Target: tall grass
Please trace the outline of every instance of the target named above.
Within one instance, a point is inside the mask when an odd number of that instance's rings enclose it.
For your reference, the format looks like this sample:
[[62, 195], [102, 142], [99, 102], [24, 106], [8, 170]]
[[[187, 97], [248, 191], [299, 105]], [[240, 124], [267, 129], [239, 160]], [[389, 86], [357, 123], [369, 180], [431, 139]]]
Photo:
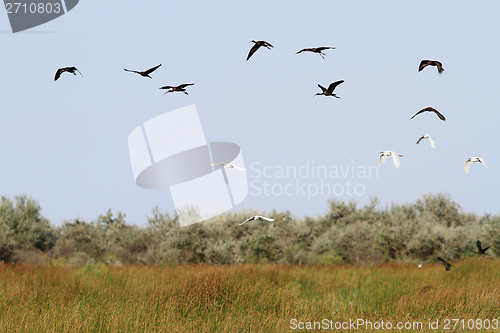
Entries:
[[442, 320], [446, 318], [471, 319], [500, 319], [500, 262], [479, 258], [473, 258], [457, 262], [449, 273], [441, 265], [429, 264], [419, 268], [413, 264], [386, 264], [360, 267], [348, 265], [319, 266], [245, 265], [223, 266], [201, 265], [108, 267], [104, 265], [88, 265], [80, 269], [15, 265], [0, 265], [0, 326], [2, 332], [136, 332], [291, 332], [291, 320], [295, 319], [299, 322], [319, 322], [326, 319], [338, 322], [360, 319], [397, 322], [420, 321], [426, 325], [430, 321], [440, 320], [442, 330]]

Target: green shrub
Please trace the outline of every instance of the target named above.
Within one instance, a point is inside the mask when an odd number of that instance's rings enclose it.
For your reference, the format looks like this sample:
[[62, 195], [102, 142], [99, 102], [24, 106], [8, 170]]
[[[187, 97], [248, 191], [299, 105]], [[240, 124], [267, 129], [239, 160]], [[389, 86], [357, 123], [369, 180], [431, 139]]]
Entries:
[[49, 221], [40, 215], [41, 207], [35, 200], [25, 195], [15, 197], [16, 205], [9, 199], [2, 195], [0, 206], [0, 218], [10, 230], [9, 235], [12, 234], [12, 239], [17, 249], [29, 250], [35, 248], [44, 251], [50, 250], [55, 245], [56, 241], [54, 230], [51, 226]]

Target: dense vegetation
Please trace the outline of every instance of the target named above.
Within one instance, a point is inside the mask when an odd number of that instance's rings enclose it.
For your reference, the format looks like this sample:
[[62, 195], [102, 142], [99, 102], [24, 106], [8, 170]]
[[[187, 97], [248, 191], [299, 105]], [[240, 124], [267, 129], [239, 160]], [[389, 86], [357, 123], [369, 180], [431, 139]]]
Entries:
[[389, 332], [389, 324], [399, 332], [444, 332], [447, 328], [453, 332], [496, 332], [500, 324], [500, 265], [498, 261], [481, 258], [471, 258], [456, 262], [450, 273], [437, 264], [425, 264], [420, 268], [413, 264], [386, 264], [358, 267], [349, 265], [309, 266], [247, 264], [227, 266], [206, 265], [150, 266], [137, 265], [118, 267], [101, 264], [79, 268], [33, 266], [0, 264], [0, 326], [2, 332], [289, 332], [294, 328], [312, 328], [327, 324], [328, 331], [351, 331], [349, 322], [365, 321], [357, 330], [365, 332]]
[[[319, 264], [353, 263], [358, 264], [401, 261], [412, 262], [435, 262], [437, 255], [452, 261], [476, 255], [476, 242], [479, 238], [485, 246], [490, 246], [487, 257], [493, 258], [500, 255], [500, 216], [485, 215], [481, 217], [463, 212], [461, 207], [447, 196], [440, 194], [429, 194], [413, 203], [380, 208], [377, 199], [372, 199], [372, 203], [359, 209], [355, 202], [342, 202], [334, 199], [329, 200], [326, 215], [298, 219], [289, 212], [262, 212], [243, 210], [227, 213], [212, 220], [181, 228], [176, 218], [155, 208], [144, 227], [127, 224], [123, 213], [112, 214], [111, 210], [90, 222], [81, 220], [65, 221], [59, 226], [54, 226], [40, 214], [41, 207], [35, 200], [24, 195], [15, 197], [15, 202], [2, 196], [0, 206], [0, 260], [6, 262], [20, 262], [78, 267], [98, 263], [119, 265], [132, 264], [157, 265], [191, 263], [227, 264], [242, 263]], [[275, 218], [275, 222], [251, 221], [242, 226], [237, 225], [249, 217], [258, 213]]]

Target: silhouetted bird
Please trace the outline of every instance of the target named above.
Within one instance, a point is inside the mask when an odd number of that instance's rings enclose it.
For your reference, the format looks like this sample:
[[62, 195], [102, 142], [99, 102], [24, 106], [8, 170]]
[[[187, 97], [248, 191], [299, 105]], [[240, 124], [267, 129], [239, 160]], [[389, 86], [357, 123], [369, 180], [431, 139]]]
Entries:
[[486, 254], [485, 252], [492, 246], [489, 246], [483, 249], [481, 245], [481, 242], [478, 240], [476, 244], [476, 245], [478, 249], [478, 250], [477, 254], [481, 255], [485, 255]]
[[167, 93], [172, 92], [182, 92], [187, 95], [188, 95], [187, 91], [184, 89], [188, 86], [194, 85], [194, 83], [192, 84], [183, 84], [176, 86], [165, 86], [158, 88], [161, 89], [170, 89], [164, 95]]
[[253, 47], [250, 50], [246, 60], [248, 61], [251, 56], [262, 46], [266, 47], [266, 48], [270, 49], [274, 46], [269, 43], [265, 41], [255, 41], [253, 40], [249, 42], [251, 42], [255, 43]]
[[445, 267], [446, 271], [448, 271], [452, 268], [450, 267], [456, 267], [452, 265], [447, 262], [443, 259], [439, 257], [437, 257], [438, 260], [442, 262]]
[[484, 160], [485, 159], [483, 159], [479, 157], [471, 157], [466, 160], [464, 166], [464, 173], [468, 173], [470, 168], [471, 164], [475, 162], [479, 162], [483, 164], [486, 168], [488, 168]]
[[136, 73], [144, 77], [152, 78], [149, 75], [161, 66], [161, 64], [158, 65], [145, 71], [143, 71], [141, 72], [132, 70], [124, 69], [126, 71]]
[[269, 218], [262, 216], [254, 216], [252, 217], [247, 219], [247, 220], [240, 224], [238, 225], [242, 225], [246, 223], [247, 222], [254, 220], [258, 220], [265, 221], [263, 220], [270, 221], [274, 221], [274, 219]]
[[321, 51], [328, 49], [335, 49], [335, 47], [319, 47], [315, 48], [306, 48], [301, 50], [295, 53], [298, 54], [304, 52], [312, 52], [317, 53], [324, 59], [325, 54]]
[[445, 121], [447, 119], [444, 116], [435, 109], [431, 107], [427, 107], [419, 111], [413, 116], [410, 118], [412, 119], [416, 116], [424, 112], [434, 112], [441, 120]]
[[76, 75], [75, 71], [78, 71], [79, 74], [83, 77], [83, 76], [76, 67], [67, 67], [63, 68], [59, 68], [56, 73], [54, 80], [55, 81], [57, 81], [58, 80], [62, 73], [67, 72], [71, 73], [75, 75]]
[[333, 94], [334, 89], [340, 84], [344, 82], [344, 80], [340, 80], [330, 84], [327, 90], [326, 88], [325, 88], [319, 84], [318, 85], [322, 90], [322, 92], [320, 93], [316, 93], [313, 97], [317, 95], [334, 96], [332, 97], [341, 98], [335, 95], [337, 94]]
[[436, 66], [438, 70], [438, 73], [441, 74], [444, 70], [441, 63], [439, 61], [427, 60], [422, 60], [419, 66], [418, 72], [422, 71], [425, 67], [429, 66]]

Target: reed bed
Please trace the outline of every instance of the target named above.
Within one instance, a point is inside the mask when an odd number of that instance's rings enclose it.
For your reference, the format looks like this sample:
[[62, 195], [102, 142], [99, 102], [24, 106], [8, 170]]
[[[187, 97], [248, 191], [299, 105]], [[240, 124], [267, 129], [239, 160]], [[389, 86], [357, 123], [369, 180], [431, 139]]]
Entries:
[[[472, 258], [453, 263], [455, 267], [447, 273], [442, 265], [425, 264], [420, 268], [413, 264], [396, 263], [367, 266], [337, 265], [323, 266], [261, 265], [250, 264], [227, 266], [216, 266], [203, 264], [170, 266], [130, 266], [116, 267], [99, 264], [79, 268], [34, 266], [5, 264], [0, 266], [0, 326], [2, 332], [290, 332], [315, 322], [331, 321], [328, 330], [335, 330], [334, 323], [362, 320], [376, 322], [422, 322], [424, 330], [407, 329], [402, 331], [433, 331], [426, 329], [430, 322], [438, 321], [442, 332], [445, 319], [488, 320], [500, 319], [500, 261], [481, 258]], [[367, 332], [384, 330], [364, 327], [357, 329]]]

